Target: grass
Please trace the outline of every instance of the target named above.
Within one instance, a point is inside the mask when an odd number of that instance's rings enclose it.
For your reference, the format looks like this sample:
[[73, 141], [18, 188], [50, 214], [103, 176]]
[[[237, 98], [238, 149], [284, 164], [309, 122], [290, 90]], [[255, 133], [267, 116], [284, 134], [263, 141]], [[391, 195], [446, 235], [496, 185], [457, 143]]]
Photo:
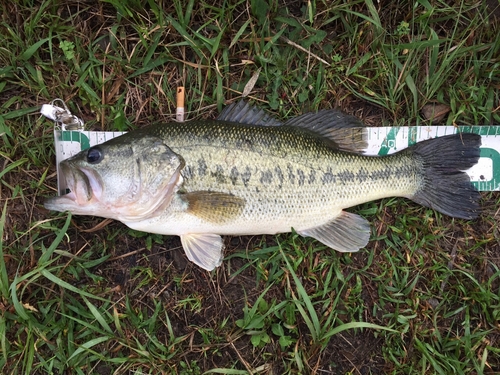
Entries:
[[500, 264], [497, 192], [483, 193], [484, 214], [477, 221], [454, 220], [399, 198], [369, 203], [353, 209], [373, 222], [372, 240], [366, 249], [352, 255], [335, 253], [313, 240], [294, 235], [228, 238], [225, 264], [210, 274], [187, 262], [177, 239], [132, 231], [115, 221], [101, 227], [99, 218], [52, 214], [41, 206], [44, 198], [55, 194], [56, 179], [52, 133], [53, 124], [39, 117], [39, 106], [60, 96], [94, 130], [124, 130], [174, 118], [176, 86], [187, 87], [187, 119], [214, 118], [228, 100], [238, 100], [251, 77], [258, 77], [248, 96], [282, 119], [312, 110], [337, 106], [362, 118], [368, 125], [423, 125], [433, 121], [421, 113], [426, 106], [440, 104], [449, 109], [441, 123], [483, 125], [500, 124], [500, 20], [481, 2], [447, 1], [386, 2], [356, 1], [269, 2], [264, 0], [141, 2], [133, 0], [82, 3], [20, 0], [0, 5], [0, 207], [0, 367], [3, 374], [256, 374], [326, 373], [337, 374], [491, 374], [500, 372]]

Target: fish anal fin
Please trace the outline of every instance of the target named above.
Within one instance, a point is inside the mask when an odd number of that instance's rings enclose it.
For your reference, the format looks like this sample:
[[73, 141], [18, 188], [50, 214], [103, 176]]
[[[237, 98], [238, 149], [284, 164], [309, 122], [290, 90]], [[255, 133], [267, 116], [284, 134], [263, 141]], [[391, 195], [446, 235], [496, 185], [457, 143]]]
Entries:
[[180, 236], [182, 245], [188, 259], [205, 270], [211, 271], [217, 267], [222, 263], [223, 254], [222, 254], [224, 246], [221, 236], [214, 234], [185, 234]]
[[217, 120], [251, 125], [272, 126], [278, 126], [283, 124], [280, 121], [268, 114], [263, 110], [250, 104], [243, 99], [239, 101], [226, 106], [217, 118]]
[[344, 113], [335, 109], [331, 109], [308, 113], [292, 118], [285, 123], [286, 126], [300, 127], [311, 131], [321, 136], [330, 141], [331, 146], [341, 151], [359, 153], [363, 153], [367, 147], [367, 129], [361, 120], [353, 116]]
[[305, 230], [296, 232], [301, 235], [312, 237], [326, 245], [340, 252], [355, 252], [367, 245], [370, 235], [370, 224], [365, 218], [353, 213], [342, 211], [339, 216], [323, 225]]
[[187, 212], [209, 222], [220, 224], [224, 223], [239, 216], [242, 212], [245, 205], [245, 200], [241, 198], [231, 194], [219, 192], [205, 191], [198, 191], [187, 193], [184, 196], [188, 204]]

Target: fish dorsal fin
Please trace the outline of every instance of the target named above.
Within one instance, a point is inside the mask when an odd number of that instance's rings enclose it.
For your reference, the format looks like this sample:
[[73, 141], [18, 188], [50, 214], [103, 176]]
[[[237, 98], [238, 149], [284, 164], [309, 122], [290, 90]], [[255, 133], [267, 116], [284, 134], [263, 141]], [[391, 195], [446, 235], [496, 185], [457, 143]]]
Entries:
[[184, 193], [184, 197], [188, 204], [187, 212], [209, 222], [219, 224], [225, 223], [230, 220], [235, 218], [241, 214], [245, 205], [245, 200], [241, 198], [231, 194], [219, 192], [205, 191], [197, 191], [197, 192]]
[[222, 121], [233, 122], [252, 125], [271, 126], [278, 126], [283, 124], [280, 121], [266, 113], [265, 111], [254, 106], [243, 100], [231, 104], [224, 108], [217, 118], [217, 120]]
[[331, 146], [339, 150], [348, 152], [361, 153], [367, 149], [367, 129], [361, 120], [355, 117], [334, 109], [329, 110], [322, 110], [318, 112], [307, 113], [293, 118], [287, 121], [284, 125], [304, 128], [310, 130], [323, 137], [331, 141]]
[[324, 244], [340, 252], [355, 252], [367, 245], [370, 235], [370, 224], [366, 219], [356, 214], [343, 211], [339, 216], [323, 225], [309, 229], [296, 232], [303, 236], [313, 237]]
[[188, 259], [202, 268], [208, 271], [211, 271], [222, 263], [223, 254], [222, 254], [224, 246], [221, 236], [214, 234], [185, 234], [180, 236], [182, 245]]

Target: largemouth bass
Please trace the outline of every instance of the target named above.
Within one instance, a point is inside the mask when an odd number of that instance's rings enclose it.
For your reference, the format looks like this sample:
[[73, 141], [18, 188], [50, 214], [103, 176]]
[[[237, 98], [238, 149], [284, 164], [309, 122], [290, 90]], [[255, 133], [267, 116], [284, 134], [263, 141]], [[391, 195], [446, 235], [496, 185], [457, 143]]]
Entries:
[[208, 271], [220, 265], [223, 257], [223, 242], [220, 235], [275, 234], [294, 230], [300, 235], [313, 237], [327, 246], [342, 252], [354, 252], [367, 245], [370, 235], [370, 225], [366, 219], [343, 209], [385, 197], [404, 197], [456, 218], [473, 219], [479, 215], [479, 195], [464, 171], [477, 163], [480, 153], [481, 137], [475, 134], [457, 134], [424, 141], [392, 155], [380, 157], [362, 155], [367, 131], [358, 119], [335, 110], [327, 110], [302, 115], [282, 123], [243, 101], [226, 108], [216, 120], [160, 124], [138, 129], [84, 151], [62, 162], [60, 166], [66, 177], [70, 192], [65, 195], [48, 199], [44, 206], [51, 210], [69, 211], [77, 215], [92, 215], [119, 220], [133, 229], [167, 235], [179, 235], [188, 259]]

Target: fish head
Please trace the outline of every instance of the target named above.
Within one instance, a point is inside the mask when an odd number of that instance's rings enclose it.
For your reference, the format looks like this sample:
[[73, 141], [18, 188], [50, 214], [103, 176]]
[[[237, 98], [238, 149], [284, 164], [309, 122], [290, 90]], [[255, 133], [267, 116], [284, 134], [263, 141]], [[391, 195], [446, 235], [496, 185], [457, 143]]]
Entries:
[[121, 136], [99, 145], [94, 146], [75, 155], [61, 162], [59, 166], [61, 172], [65, 179], [70, 192], [64, 195], [48, 199], [45, 203], [46, 208], [57, 211], [68, 211], [78, 215], [91, 215], [115, 219], [124, 222], [138, 221], [159, 215], [170, 203], [175, 193], [182, 183], [181, 171], [185, 164], [183, 158], [174, 152], [159, 138], [151, 136], [145, 136], [133, 139]]

